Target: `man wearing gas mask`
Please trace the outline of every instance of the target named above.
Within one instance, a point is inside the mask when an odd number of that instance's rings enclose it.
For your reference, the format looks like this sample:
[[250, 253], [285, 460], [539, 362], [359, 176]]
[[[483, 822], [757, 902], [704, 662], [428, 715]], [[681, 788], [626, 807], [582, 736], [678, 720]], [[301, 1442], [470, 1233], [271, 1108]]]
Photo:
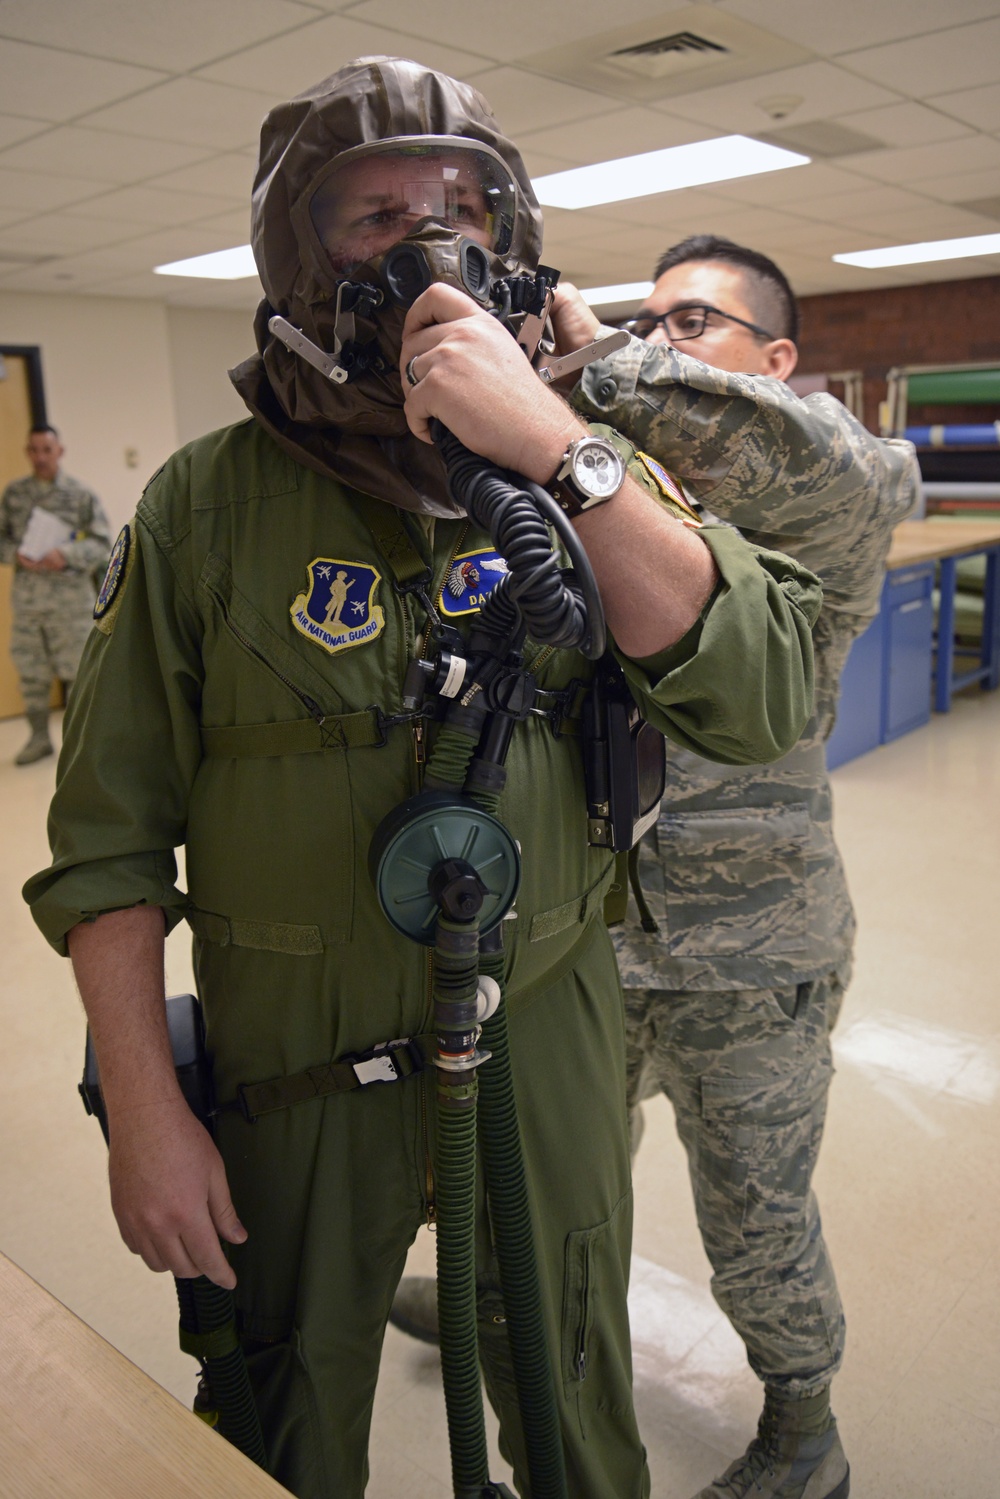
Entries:
[[[428, 955], [385, 920], [366, 868], [373, 831], [420, 787], [439, 732], [434, 716], [409, 706], [414, 664], [447, 637], [456, 654], [506, 570], [505, 557], [450, 493], [430, 423], [440, 421], [473, 452], [551, 489], [589, 551], [618, 655], [636, 699], [661, 731], [718, 759], [770, 759], [792, 745], [810, 709], [812, 623], [820, 598], [812, 574], [724, 529], [699, 531], [665, 503], [654, 470], [604, 427], [594, 435], [537, 376], [512, 330], [534, 350], [539, 330], [511, 317], [537, 264], [541, 221], [522, 162], [475, 90], [409, 62], [365, 58], [271, 112], [263, 126], [252, 238], [267, 298], [256, 317], [258, 353], [232, 373], [254, 419], [189, 444], [151, 480], [113, 555], [69, 718], [52, 816], [53, 864], [25, 887], [40, 928], [61, 953], [70, 950], [98, 1054], [110, 1126], [112, 1200], [124, 1241], [153, 1268], [233, 1286], [271, 1472], [303, 1499], [358, 1499], [366, 1486], [368, 1430], [384, 1325], [410, 1242], [434, 1211], [438, 1124], [432, 1071], [412, 1062], [430, 1026]], [[516, 919], [504, 921], [508, 1022], [544, 1315], [570, 1494], [579, 1499], [648, 1495], [648, 1475], [633, 1415], [627, 1314], [630, 1200], [622, 1012], [611, 946], [599, 917], [616, 863], [589, 835], [575, 703], [595, 668], [578, 650], [531, 647], [525, 654], [540, 695], [513, 733], [497, 815], [521, 850]], [[179, 1096], [163, 1024], [163, 935], [183, 917], [190, 921], [219, 1109], [212, 1138]], [[477, 1232], [480, 1355], [521, 1493], [530, 1493], [488, 1217], [480, 1205]], [[396, 1038], [408, 1038], [408, 1068], [379, 1066]], [[174, 848], [185, 844], [188, 892], [177, 890]], [[316, 1073], [350, 1083], [313, 1088]]]
[[[667, 792], [659, 819], [635, 850], [631, 872], [635, 899], [614, 937], [626, 999], [628, 1102], [638, 1144], [643, 1100], [661, 1091], [670, 1098], [688, 1157], [699, 1226], [713, 1270], [712, 1292], [746, 1345], [749, 1362], [766, 1389], [759, 1429], [749, 1448], [696, 1499], [847, 1499], [850, 1473], [830, 1403], [830, 1386], [844, 1356], [844, 1315], [812, 1185], [832, 1073], [830, 1038], [850, 975], [856, 922], [835, 837], [824, 750], [835, 720], [841, 672], [851, 645], [876, 612], [893, 528], [913, 507], [919, 475], [911, 443], [877, 438], [827, 392], [800, 398], [785, 384], [797, 364], [798, 310], [791, 286], [767, 256], [707, 233], [675, 245], [659, 259], [652, 291], [630, 327], [631, 343], [583, 372], [572, 401], [589, 419], [609, 421], [670, 468], [693, 498], [757, 543], [786, 549], [822, 577], [825, 601], [815, 627], [816, 691], [813, 715], [795, 749], [767, 767], [712, 764], [698, 754], [668, 746]], [[554, 319], [566, 348], [594, 338], [599, 323], [573, 288], [561, 286]]]

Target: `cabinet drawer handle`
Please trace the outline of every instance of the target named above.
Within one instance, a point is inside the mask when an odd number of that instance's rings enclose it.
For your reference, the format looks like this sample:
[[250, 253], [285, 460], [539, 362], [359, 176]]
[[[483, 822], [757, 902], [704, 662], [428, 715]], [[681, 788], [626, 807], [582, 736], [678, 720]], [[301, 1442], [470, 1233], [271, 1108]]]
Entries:
[[921, 580], [929, 576], [929, 569], [927, 569], [898, 574], [889, 574], [890, 587], [897, 587]]
[[927, 603], [927, 599], [917, 599], [902, 605], [898, 607], [898, 614], [904, 614], [923, 608]]

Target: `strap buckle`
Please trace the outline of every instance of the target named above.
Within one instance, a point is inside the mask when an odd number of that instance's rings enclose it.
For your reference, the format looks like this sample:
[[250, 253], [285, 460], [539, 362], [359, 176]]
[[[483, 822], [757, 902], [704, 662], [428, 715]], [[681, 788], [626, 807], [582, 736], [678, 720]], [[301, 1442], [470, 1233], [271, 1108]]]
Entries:
[[[345, 1056], [342, 1060], [352, 1067], [360, 1087], [403, 1080], [425, 1069], [425, 1060], [418, 1043], [408, 1037], [377, 1044], [371, 1051]], [[405, 1057], [410, 1065], [404, 1062]]]
[[582, 679], [573, 678], [563, 689], [536, 688], [536, 699], [543, 698], [551, 700], [552, 707], [533, 707], [530, 711], [533, 716], [539, 716], [547, 719], [554, 737], [558, 739], [563, 736], [563, 724], [574, 716], [572, 712], [582, 689], [587, 689], [590, 684]]
[[392, 728], [400, 725], [411, 724], [417, 720], [431, 716], [427, 706], [422, 706], [414, 710], [397, 714], [386, 714], [378, 704], [372, 704], [368, 710], [373, 716], [375, 727], [379, 737], [375, 741], [373, 747], [378, 748], [385, 747], [388, 741], [388, 731]]

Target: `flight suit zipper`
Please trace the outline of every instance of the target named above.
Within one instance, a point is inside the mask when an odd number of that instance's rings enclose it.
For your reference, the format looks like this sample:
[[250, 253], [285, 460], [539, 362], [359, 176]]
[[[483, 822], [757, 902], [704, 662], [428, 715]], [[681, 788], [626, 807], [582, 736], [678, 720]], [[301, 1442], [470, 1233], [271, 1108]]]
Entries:
[[303, 704], [309, 713], [318, 723], [322, 724], [325, 716], [320, 706], [269, 660], [266, 656], [233, 622], [231, 618], [227, 618], [226, 623], [228, 628], [235, 637], [249, 652], [272, 672]]

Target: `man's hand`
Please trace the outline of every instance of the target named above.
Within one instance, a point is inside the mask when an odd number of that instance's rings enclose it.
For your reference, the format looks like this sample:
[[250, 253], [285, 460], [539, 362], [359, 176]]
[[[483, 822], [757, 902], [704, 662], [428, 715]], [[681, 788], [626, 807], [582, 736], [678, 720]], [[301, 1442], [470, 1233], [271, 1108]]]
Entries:
[[[463, 292], [440, 282], [425, 290], [410, 309], [404, 327], [400, 362], [407, 420], [414, 435], [430, 443], [429, 420], [437, 416], [469, 450], [543, 484], [553, 475], [568, 445], [586, 430], [562, 400], [543, 385], [511, 334]], [[414, 387], [406, 376], [408, 364], [419, 382]]]
[[[574, 352], [595, 340], [602, 325], [582, 297], [576, 287], [569, 283], [560, 283], [556, 289], [550, 316], [556, 340], [557, 354], [561, 356]], [[579, 377], [579, 370], [573, 377], [574, 381]]]
[[189, 1278], [204, 1275], [225, 1289], [234, 1289], [237, 1279], [222, 1250], [220, 1239], [238, 1245], [248, 1237], [231, 1202], [223, 1161], [209, 1135], [182, 1099], [166, 1103], [151, 1103], [111, 1121], [110, 1172], [112, 1206], [124, 1243], [153, 1270]]
[[65, 570], [67, 566], [66, 560], [62, 552], [57, 549], [52, 549], [41, 558], [37, 560], [31, 559], [20, 553], [17, 556], [19, 566], [30, 572], [48, 572]]

